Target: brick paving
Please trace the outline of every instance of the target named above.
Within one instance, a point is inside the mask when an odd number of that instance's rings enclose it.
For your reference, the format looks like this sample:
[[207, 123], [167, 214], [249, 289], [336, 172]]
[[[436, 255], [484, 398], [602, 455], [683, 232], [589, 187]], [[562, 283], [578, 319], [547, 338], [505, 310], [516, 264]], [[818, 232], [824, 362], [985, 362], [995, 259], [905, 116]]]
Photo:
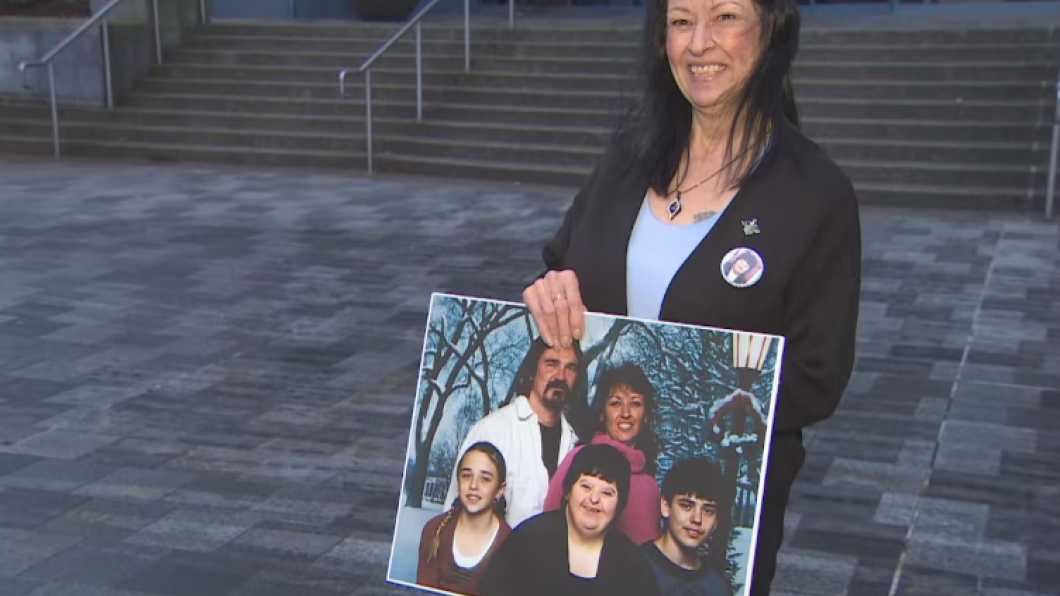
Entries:
[[[6, 158], [0, 161], [0, 596], [360, 596], [413, 593], [384, 582], [420, 347], [431, 290], [514, 299], [539, 268], [539, 244], [555, 227], [572, 193], [565, 191], [399, 179], [366, 180], [333, 172], [252, 170], [211, 166], [62, 162]], [[1001, 214], [865, 210], [864, 296], [857, 370], [838, 415], [808, 433], [809, 459], [794, 494], [775, 595], [1034, 596], [1060, 593], [1060, 225]]]

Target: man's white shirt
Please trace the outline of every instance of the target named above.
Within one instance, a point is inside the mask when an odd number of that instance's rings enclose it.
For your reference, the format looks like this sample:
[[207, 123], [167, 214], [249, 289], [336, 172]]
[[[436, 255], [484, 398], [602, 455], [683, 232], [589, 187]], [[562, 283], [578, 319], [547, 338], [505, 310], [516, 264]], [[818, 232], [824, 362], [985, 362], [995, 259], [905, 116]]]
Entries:
[[[507, 522], [513, 528], [523, 521], [541, 512], [549, 484], [548, 472], [542, 461], [541, 434], [538, 417], [531, 408], [526, 396], [516, 396], [510, 404], [492, 412], [471, 427], [457, 454], [457, 458], [461, 457], [472, 444], [483, 441], [493, 444], [503, 455], [507, 469], [505, 494], [507, 505]], [[561, 435], [557, 467], [575, 445], [577, 440], [572, 428], [564, 416], [560, 415]], [[459, 471], [455, 465], [444, 506], [447, 511], [457, 497], [459, 489], [458, 478]]]

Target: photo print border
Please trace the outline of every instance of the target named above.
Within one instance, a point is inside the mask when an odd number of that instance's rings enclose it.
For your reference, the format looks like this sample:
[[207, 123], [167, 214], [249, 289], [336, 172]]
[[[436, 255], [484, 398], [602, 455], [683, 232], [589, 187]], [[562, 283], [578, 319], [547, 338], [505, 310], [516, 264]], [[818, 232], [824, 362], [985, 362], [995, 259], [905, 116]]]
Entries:
[[[559, 437], [561, 454], [572, 451], [576, 435], [591, 443], [608, 442], [611, 432], [591, 425], [607, 416], [594, 414], [593, 401], [603, 370], [614, 371], [623, 361], [637, 364], [655, 397], [648, 413], [656, 441], [655, 469], [648, 475], [659, 492], [676, 458], [706, 457], [722, 469], [734, 501], [725, 560], [737, 569], [726, 580], [734, 596], [746, 596], [746, 585], [751, 577], [761, 512], [780, 377], [785, 338], [774, 335], [587, 312], [586, 329], [577, 354], [576, 376], [567, 395], [574, 397], [563, 410], [565, 420], [579, 420]], [[443, 535], [437, 528], [452, 522], [443, 515], [456, 496], [455, 459], [469, 447], [468, 434], [483, 415], [516, 405], [542, 359], [527, 357], [539, 333], [525, 304], [437, 292], [431, 295], [409, 432], [397, 515], [387, 570], [387, 582], [433, 593], [465, 596], [469, 593], [416, 582], [424, 527], [433, 521], [432, 535]], [[515, 535], [521, 524], [537, 515], [526, 505], [526, 495], [544, 496], [543, 487], [519, 469], [520, 455], [511, 455], [503, 475], [509, 481], [497, 503], [506, 504], [505, 526], [495, 534], [494, 547]], [[563, 483], [558, 472], [548, 487], [546, 510], [557, 505]], [[498, 471], [496, 457], [477, 450], [478, 469]], [[615, 522], [623, 533], [642, 535], [643, 522], [633, 531], [623, 517]], [[656, 495], [638, 487], [635, 477], [629, 492]], [[523, 444], [494, 433], [497, 443]], [[487, 550], [485, 568], [498, 549]], [[440, 554], [453, 562], [452, 548]], [[490, 434], [475, 430], [478, 439]], [[659, 523], [656, 535], [666, 529]]]

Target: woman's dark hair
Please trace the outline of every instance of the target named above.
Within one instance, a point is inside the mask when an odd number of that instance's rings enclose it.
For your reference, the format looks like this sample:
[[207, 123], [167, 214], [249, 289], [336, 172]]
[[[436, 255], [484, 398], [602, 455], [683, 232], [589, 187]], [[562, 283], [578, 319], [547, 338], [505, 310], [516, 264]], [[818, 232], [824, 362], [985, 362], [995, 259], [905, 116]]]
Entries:
[[[578, 361], [578, 372], [570, 394], [565, 397], [563, 408], [564, 416], [581, 442], [586, 443], [590, 441], [595, 427], [589, 415], [587, 399], [588, 387], [587, 374], [582, 351], [578, 342], [574, 342], [572, 346]], [[527, 354], [517, 371], [508, 394], [500, 405], [507, 405], [517, 395], [529, 396], [540, 359], [548, 347], [539, 336], [532, 342]]]
[[[487, 456], [496, 468], [498, 482], [505, 482], [507, 469], [505, 460], [502, 453], [492, 443], [481, 441], [473, 444], [466, 450], [456, 463], [456, 472], [458, 477], [465, 458], [472, 452], [480, 452]], [[440, 546], [440, 537], [443, 530], [452, 519], [460, 514], [464, 508], [462, 502], [458, 496], [440, 523], [432, 539], [428, 553], [427, 562], [433, 561], [437, 557], [437, 553]], [[500, 520], [504, 520], [506, 513], [506, 498], [502, 496], [493, 503], [493, 512]]]
[[580, 448], [573, 458], [570, 466], [563, 480], [563, 507], [566, 507], [573, 487], [582, 476], [589, 476], [598, 478], [616, 485], [618, 493], [618, 502], [612, 524], [620, 518], [628, 500], [631, 469], [629, 462], [624, 455], [611, 445], [591, 444]]
[[597, 377], [597, 389], [591, 406], [591, 410], [597, 431], [606, 433], [604, 419], [608, 400], [615, 387], [626, 386], [635, 392], [643, 395], [645, 415], [639, 434], [633, 446], [645, 455], [645, 471], [651, 475], [655, 475], [658, 450], [654, 426], [655, 390], [643, 371], [637, 364], [625, 363], [617, 367], [606, 370]]
[[[728, 187], [743, 186], [757, 165], [771, 158], [776, 144], [770, 141], [785, 118], [798, 128], [799, 120], [790, 73], [798, 47], [800, 17], [795, 0], [753, 0], [761, 22], [762, 35], [759, 58], [734, 100], [736, 107], [723, 162], [727, 171], [724, 175]], [[652, 189], [662, 195], [667, 195], [690, 143], [693, 111], [691, 105], [678, 86], [670, 67], [666, 49], [668, 0], [646, 0], [646, 13], [641, 52], [640, 97], [616, 132], [621, 143], [632, 148], [630, 165], [645, 174]]]

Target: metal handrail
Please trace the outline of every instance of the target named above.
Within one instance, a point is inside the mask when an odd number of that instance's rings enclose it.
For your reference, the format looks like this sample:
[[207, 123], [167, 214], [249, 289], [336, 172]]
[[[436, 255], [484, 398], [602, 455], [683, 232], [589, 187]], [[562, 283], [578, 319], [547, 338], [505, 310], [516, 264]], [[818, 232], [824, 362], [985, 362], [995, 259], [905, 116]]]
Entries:
[[1058, 58], [1058, 66], [1057, 81], [1055, 84], [1055, 97], [1049, 167], [1048, 168], [1047, 187], [1045, 201], [1045, 218], [1052, 218], [1054, 205], [1056, 183], [1057, 165], [1057, 156], [1060, 151], [1060, 58]]
[[[367, 168], [369, 174], [374, 173], [371, 81], [371, 69], [376, 61], [380, 58], [402, 37], [412, 28], [415, 28], [416, 100], [416, 120], [421, 123], [423, 110], [422, 67], [422, 29], [421, 22], [425, 15], [442, 0], [431, 0], [391, 36], [370, 56], [357, 69], [349, 68], [340, 70], [338, 75], [340, 96], [346, 98], [346, 77], [355, 70], [365, 75], [366, 117]], [[464, 0], [464, 63], [465, 72], [470, 72], [470, 0]], [[514, 28], [515, 5], [513, 0], [509, 0], [509, 27]]]
[[[112, 0], [103, 7], [38, 60], [20, 62], [19, 67], [23, 77], [22, 87], [28, 88], [26, 77], [28, 69], [47, 66], [48, 70], [50, 107], [51, 111], [54, 155], [57, 160], [61, 157], [59, 137], [57, 95], [54, 60], [74, 42], [94, 26], [101, 23], [103, 60], [104, 66], [106, 107], [113, 110], [114, 100], [110, 53], [109, 24], [109, 12], [126, 0]], [[151, 0], [156, 60], [160, 65], [162, 61], [162, 44], [158, 6], [158, 0]], [[206, 0], [199, 0], [201, 22], [207, 23]]]

